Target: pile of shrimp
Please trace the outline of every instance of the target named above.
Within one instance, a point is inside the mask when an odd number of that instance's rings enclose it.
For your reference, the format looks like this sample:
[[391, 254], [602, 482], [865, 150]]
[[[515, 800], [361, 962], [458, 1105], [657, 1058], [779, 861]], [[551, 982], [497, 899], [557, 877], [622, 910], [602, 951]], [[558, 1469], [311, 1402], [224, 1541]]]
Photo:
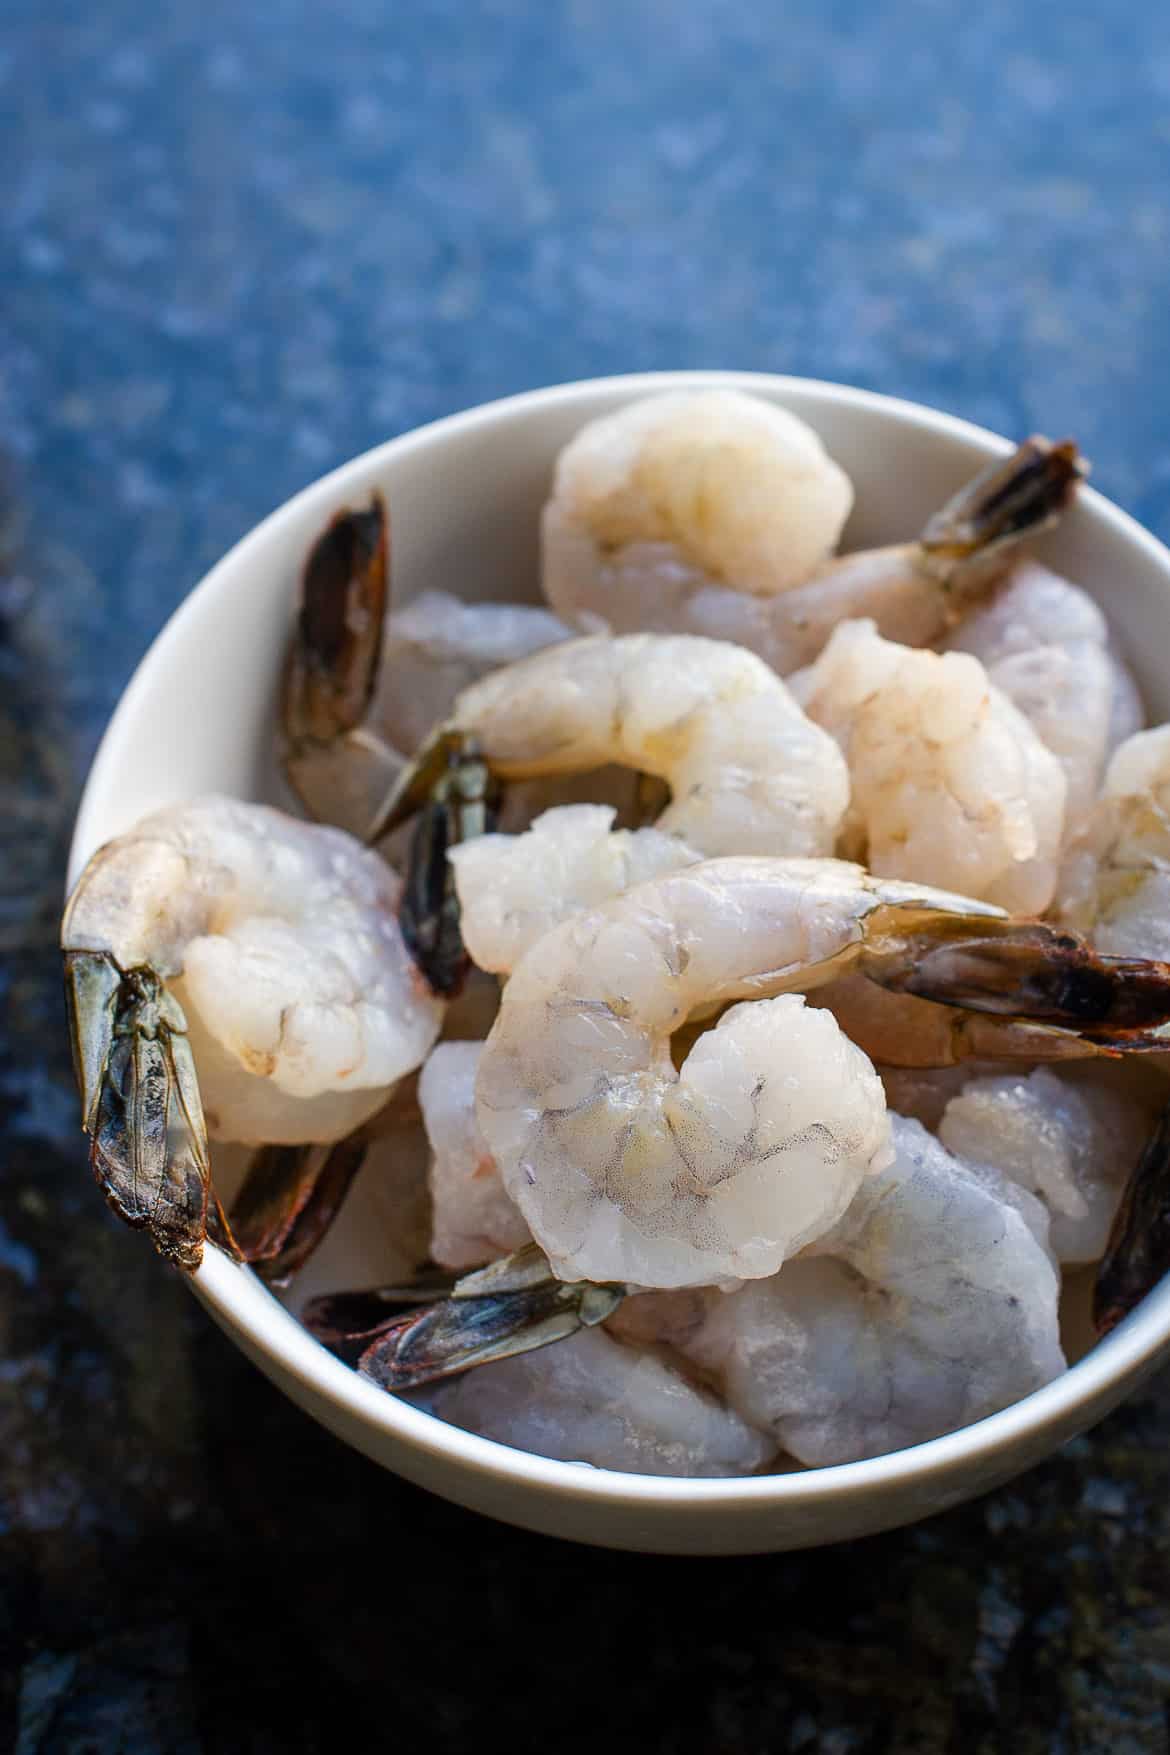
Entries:
[[[208, 1242], [263, 1276], [317, 1337], [381, 1386], [482, 1437], [569, 1461], [634, 1472], [715, 1477], [851, 1462], [940, 1437], [1040, 1390], [1067, 1368], [1061, 1327], [1080, 1295], [1105, 1334], [1170, 1266], [1170, 726], [1146, 729], [1140, 693], [1091, 589], [1050, 572], [1027, 546], [1062, 514], [1085, 470], [1074, 445], [1033, 439], [972, 480], [899, 546], [839, 552], [855, 488], [812, 429], [785, 409], [734, 390], [653, 395], [587, 425], [558, 457], [541, 526], [544, 606], [469, 604], [437, 590], [394, 604], [384, 502], [340, 510], [306, 556], [279, 731], [290, 809], [204, 796], [155, 812], [93, 856], [68, 903], [62, 935], [76, 1064], [93, 1169], [113, 1209], [180, 1269], [197, 1270]], [[247, 1148], [239, 1187], [211, 1163], [220, 1143]]]

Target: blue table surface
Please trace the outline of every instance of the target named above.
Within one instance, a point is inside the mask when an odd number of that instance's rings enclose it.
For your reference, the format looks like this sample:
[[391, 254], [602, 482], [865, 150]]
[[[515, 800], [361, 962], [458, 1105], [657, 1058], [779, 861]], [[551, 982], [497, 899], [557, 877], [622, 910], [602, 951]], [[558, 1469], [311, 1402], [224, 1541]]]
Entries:
[[1167, 1469], [1170, 1399], [1165, 1378], [1016, 1486], [913, 1530], [810, 1556], [691, 1564], [574, 1550], [485, 1524], [382, 1475], [306, 1423], [257, 1377], [140, 1244], [107, 1220], [83, 1169], [52, 952], [66, 828], [83, 769], [128, 674], [169, 612], [225, 548], [288, 494], [354, 452], [448, 411], [526, 387], [622, 369], [719, 365], [814, 374], [923, 400], [1009, 433], [1073, 431], [1095, 463], [1095, 482], [1164, 537], [1170, 536], [1170, 25], [1160, 4], [821, 0], [482, 0], [142, 4], [9, 0], [0, 11], [0, 470], [4, 484], [0, 605], [0, 938], [3, 966], [0, 1468], [6, 1487], [0, 1742], [33, 1751], [333, 1750], [343, 1707], [366, 1743], [463, 1750], [478, 1736], [677, 1751], [1161, 1751], [1170, 1747]]

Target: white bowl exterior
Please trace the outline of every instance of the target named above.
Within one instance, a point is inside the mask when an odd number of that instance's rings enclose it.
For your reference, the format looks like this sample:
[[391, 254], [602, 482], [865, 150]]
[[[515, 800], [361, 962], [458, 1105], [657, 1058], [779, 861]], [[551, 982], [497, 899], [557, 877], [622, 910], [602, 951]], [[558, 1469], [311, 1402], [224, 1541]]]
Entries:
[[[95, 848], [152, 809], [212, 790], [252, 799], [282, 796], [272, 753], [276, 694], [300, 570], [308, 546], [331, 513], [380, 487], [392, 508], [394, 588], [399, 603], [430, 587], [470, 597], [537, 600], [537, 523], [556, 453], [583, 423], [636, 397], [664, 389], [734, 385], [775, 400], [811, 422], [856, 484], [858, 507], [845, 536], [849, 547], [903, 539], [983, 462], [1009, 450], [1007, 441], [932, 410], [844, 387], [796, 379], [737, 373], [669, 373], [591, 381], [534, 392], [469, 411], [392, 441], [340, 468], [277, 510], [229, 553], [175, 613], [145, 657], [114, 714], [86, 782], [70, 853], [70, 884]], [[841, 1467], [738, 1481], [685, 1481], [626, 1475], [536, 1457], [463, 1433], [377, 1390], [314, 1342], [253, 1275], [210, 1249], [192, 1287], [219, 1324], [299, 1406], [375, 1461], [470, 1508], [542, 1532], [621, 1548], [676, 1553], [762, 1553], [835, 1541], [892, 1527], [941, 1510], [1009, 1479], [1100, 1418], [1153, 1371], [1170, 1349], [1170, 1283], [1163, 1285], [1114, 1334], [1060, 1379], [997, 1416], [912, 1450]], [[1170, 554], [1135, 522], [1091, 490], [1038, 551], [1100, 599], [1131, 660], [1155, 721], [1170, 716], [1170, 668], [1157, 660], [1170, 646]]]

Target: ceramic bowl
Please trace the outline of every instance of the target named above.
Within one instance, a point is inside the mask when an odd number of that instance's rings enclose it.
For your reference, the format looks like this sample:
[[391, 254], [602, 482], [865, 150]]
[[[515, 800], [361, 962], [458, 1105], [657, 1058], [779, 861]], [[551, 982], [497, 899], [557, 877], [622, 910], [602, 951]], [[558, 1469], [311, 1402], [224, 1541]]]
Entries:
[[[435, 586], [475, 599], [538, 599], [538, 517], [558, 449], [587, 421], [648, 392], [732, 385], [776, 401], [810, 422], [855, 482], [857, 504], [843, 546], [854, 547], [904, 539], [977, 468], [1011, 448], [1002, 438], [924, 407], [828, 383], [754, 374], [672, 373], [589, 381], [541, 390], [470, 410], [390, 441], [340, 468], [280, 507], [223, 559], [183, 603], [149, 650], [123, 696], [98, 752], [82, 798], [71, 851], [71, 883], [93, 850], [148, 811], [213, 789], [248, 799], [282, 799], [272, 751], [277, 688], [299, 574], [306, 550], [330, 514], [380, 488], [393, 509], [395, 601]], [[191, 1287], [214, 1318], [264, 1373], [314, 1419], [385, 1467], [465, 1506], [515, 1524], [576, 1540], [637, 1550], [698, 1554], [765, 1552], [838, 1541], [922, 1518], [1005, 1482], [1095, 1422], [1149, 1375], [1170, 1348], [1170, 1281], [1055, 1382], [991, 1418], [915, 1448], [844, 1466], [737, 1480], [697, 1481], [636, 1476], [535, 1457], [467, 1434], [375, 1389], [316, 1343], [257, 1278], [210, 1247]], [[1051, 565], [1107, 599], [1108, 613], [1132, 661], [1155, 722], [1170, 717], [1170, 553], [1100, 494], [1083, 489], [1072, 512], [1038, 550]]]

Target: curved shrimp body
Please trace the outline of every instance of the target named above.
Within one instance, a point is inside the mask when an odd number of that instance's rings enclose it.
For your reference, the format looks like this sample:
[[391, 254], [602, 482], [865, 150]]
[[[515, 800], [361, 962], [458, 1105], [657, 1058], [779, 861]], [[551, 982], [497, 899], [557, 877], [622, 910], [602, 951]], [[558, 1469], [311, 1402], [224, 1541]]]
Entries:
[[[713, 860], [649, 881], [596, 909], [576, 915], [537, 941], [510, 977], [476, 1077], [478, 1123], [510, 1194], [561, 1277], [667, 1286], [765, 1276], [833, 1223], [888, 1148], [885, 1097], [872, 1065], [831, 1019], [796, 995], [853, 968], [898, 992], [1112, 1034], [1162, 1025], [1170, 1011], [1170, 972], [1163, 965], [1109, 965], [1069, 935], [1038, 923], [1014, 922], [986, 904], [872, 876], [841, 861], [741, 859]], [[671, 1038], [693, 1013], [748, 999], [762, 1003], [733, 1005], [697, 1042], [677, 1073], [670, 1057]]]
[[521, 835], [494, 834], [481, 836], [451, 850], [463, 941], [477, 967], [499, 974], [510, 974], [524, 953], [547, 932], [582, 909], [596, 906], [655, 876], [699, 862], [702, 856], [680, 839], [654, 828], [626, 831], [613, 829], [616, 813], [613, 807], [583, 804], [558, 807], [545, 812]]
[[1109, 763], [1100, 799], [1081, 840], [1071, 850], [1060, 875], [1060, 916], [1088, 934], [1100, 950], [1119, 956], [1170, 958], [1170, 725], [1138, 733], [1120, 745]]
[[810, 716], [837, 736], [848, 759], [852, 789], [849, 846], [879, 876], [909, 876], [993, 901], [1017, 913], [1040, 914], [1053, 897], [1064, 824], [1065, 775], [1058, 761], [1011, 702], [991, 684], [980, 662], [966, 654], [939, 654], [883, 640], [871, 621], [840, 625], [817, 661], [800, 678], [795, 690]]
[[639, 634], [613, 639], [598, 637], [568, 641], [488, 676], [458, 697], [451, 725], [458, 734], [472, 738], [492, 771], [504, 780], [587, 771], [614, 762], [666, 780], [673, 798], [656, 825], [708, 856], [725, 852], [815, 854], [830, 852], [849, 800], [845, 762], [832, 739], [807, 719], [780, 680], [758, 657], [721, 641]]
[[73, 892], [62, 927], [86, 1121], [121, 1090], [122, 1149], [101, 1173], [106, 1184], [134, 1178], [133, 1159], [158, 1132], [147, 1083], [130, 1093], [111, 1045], [130, 1030], [158, 1038], [155, 1016], [170, 1036], [180, 1095], [195, 1081], [181, 1076], [179, 1040], [189, 1040], [211, 1136], [260, 1143], [334, 1140], [348, 1133], [382, 1106], [390, 1085], [422, 1060], [438, 1033], [443, 1008], [414, 972], [396, 923], [399, 882], [380, 859], [337, 830], [306, 825], [264, 807], [210, 796], [151, 816], [94, 855]]
[[1020, 561], [991, 601], [974, 609], [945, 643], [945, 650], [969, 653], [985, 665], [990, 682], [1011, 701], [1061, 763], [1067, 781], [1066, 838], [1078, 829], [1097, 795], [1106, 761], [1116, 745], [1142, 724], [1140, 700], [1123, 660], [1111, 645], [1104, 615], [1086, 592], [1031, 559]]
[[576, 1334], [548, 1348], [495, 1362], [427, 1393], [426, 1406], [440, 1418], [478, 1434], [541, 1455], [635, 1473], [713, 1478], [755, 1473], [774, 1455], [776, 1443], [696, 1386], [654, 1352], [620, 1344], [595, 1327]]
[[587, 425], [562, 452], [556, 466], [554, 500], [569, 523], [584, 529], [603, 552], [620, 551], [632, 544], [652, 543], [742, 592], [769, 596], [801, 581], [834, 549], [852, 504], [852, 485], [809, 426], [782, 408], [738, 391], [716, 391], [670, 392], [643, 399]]
[[[810, 497], [808, 514], [817, 542], [794, 543], [783, 500], [778, 497], [774, 538], [789, 563], [767, 575], [740, 562], [732, 546], [716, 551], [694, 539], [684, 520], [663, 521], [647, 498], [624, 490], [637, 475], [640, 439], [617, 434], [615, 418], [584, 430], [563, 454], [542, 522], [542, 580], [547, 601], [567, 622], [583, 627], [605, 626], [617, 634], [643, 629], [720, 638], [746, 646], [783, 676], [815, 659], [839, 621], [868, 615], [887, 637], [915, 646], [935, 641], [1003, 576], [1023, 541], [1056, 519], [1085, 469], [1073, 445], [1030, 439], [1008, 459], [982, 472], [931, 518], [917, 541], [827, 559], [837, 537], [827, 517], [813, 523], [820, 501]], [[740, 485], [729, 471], [721, 486], [722, 523], [738, 517]], [[694, 476], [683, 446], [677, 490], [685, 502]], [[615, 481], [624, 516], [617, 521], [608, 514]], [[689, 502], [708, 514], [714, 494]], [[754, 514], [758, 501], [749, 494], [744, 505]], [[636, 427], [637, 406], [623, 414]], [[592, 436], [606, 428], [604, 447]]]
[[808, 1466], [829, 1466], [915, 1445], [987, 1416], [1045, 1384], [1065, 1369], [1058, 1328], [1059, 1278], [1044, 1240], [1047, 1221], [1037, 1201], [990, 1170], [966, 1166], [914, 1121], [892, 1117], [893, 1162], [863, 1184], [840, 1224], [775, 1277], [710, 1300], [705, 1323], [682, 1341], [683, 1350], [715, 1376], [732, 1408], [776, 1437], [790, 1453]]
[[1094, 1262], [1103, 1255], [1127, 1177], [1139, 1160], [1151, 1120], [1150, 1104], [1137, 1101], [1134, 1089], [1119, 1087], [1114, 1067], [1102, 1066], [1054, 1070], [1042, 1067], [1026, 1074], [1002, 1074], [972, 1078], [947, 1104], [937, 1131], [942, 1144], [969, 1164], [988, 1165], [1037, 1196], [1050, 1211], [1050, 1244], [1058, 1261], [1069, 1264]]

